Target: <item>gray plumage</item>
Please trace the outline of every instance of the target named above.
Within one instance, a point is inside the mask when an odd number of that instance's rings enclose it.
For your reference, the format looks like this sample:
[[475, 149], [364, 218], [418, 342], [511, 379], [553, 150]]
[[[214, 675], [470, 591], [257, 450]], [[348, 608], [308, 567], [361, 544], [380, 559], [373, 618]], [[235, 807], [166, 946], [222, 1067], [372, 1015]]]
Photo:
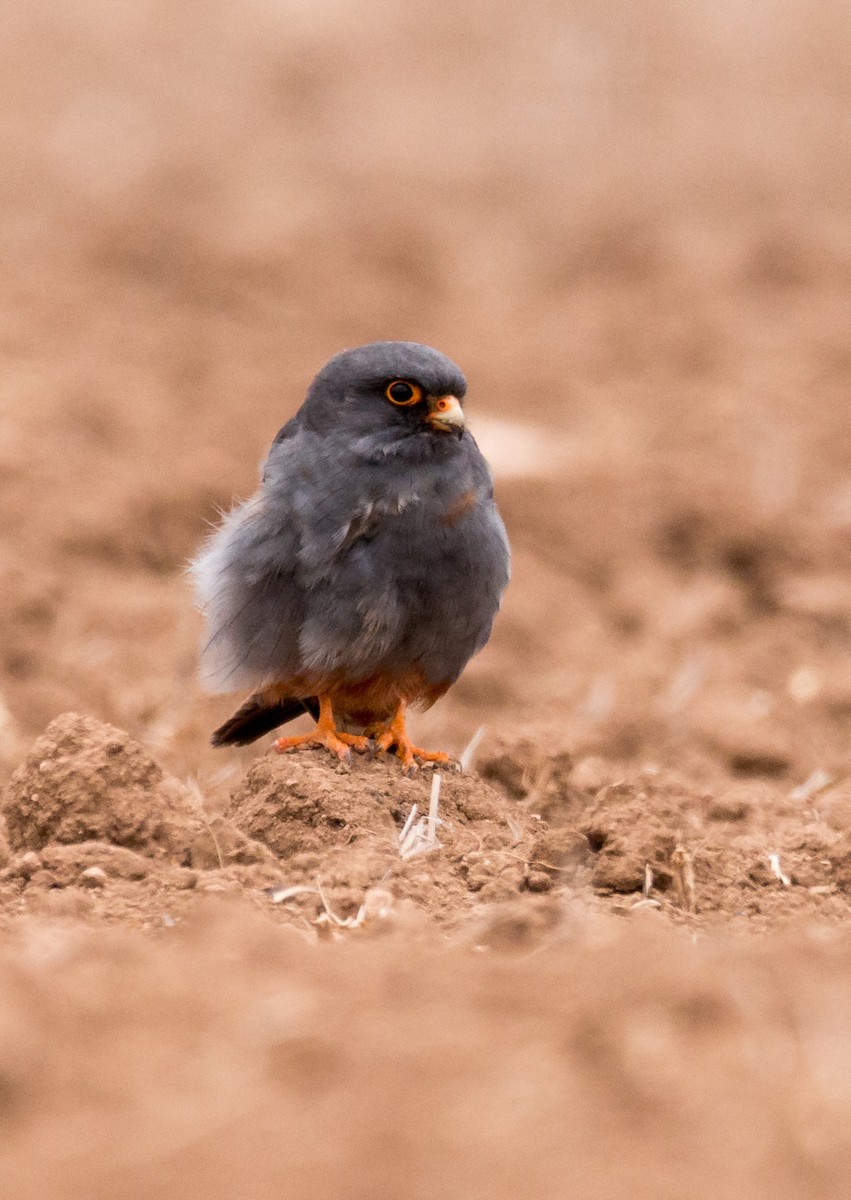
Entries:
[[[283, 427], [271, 447], [257, 493], [231, 510], [190, 567], [207, 623], [200, 668], [203, 684], [215, 691], [276, 688], [283, 721], [296, 714], [313, 695], [378, 678], [422, 677], [429, 687], [406, 699], [427, 703], [457, 679], [469, 659], [486, 643], [509, 575], [509, 551], [504, 527], [495, 506], [489, 469], [469, 431], [436, 429], [427, 419], [426, 398], [466, 395], [466, 381], [457, 366], [439, 352], [413, 342], [378, 342], [336, 355], [316, 376], [298, 413]], [[423, 403], [399, 408], [385, 394], [392, 380], [407, 380], [423, 389]], [[387, 711], [364, 712], [341, 696], [339, 719], [363, 724], [386, 717]]]

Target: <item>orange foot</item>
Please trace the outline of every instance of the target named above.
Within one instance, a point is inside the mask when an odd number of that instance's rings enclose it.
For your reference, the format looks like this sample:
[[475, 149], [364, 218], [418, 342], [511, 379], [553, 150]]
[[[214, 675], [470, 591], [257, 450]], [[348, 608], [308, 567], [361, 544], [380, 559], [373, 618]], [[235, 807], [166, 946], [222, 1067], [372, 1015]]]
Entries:
[[406, 729], [405, 713], [406, 701], [400, 701], [397, 711], [391, 720], [377, 731], [374, 738], [374, 746], [377, 753], [388, 751], [395, 746], [395, 754], [399, 758], [406, 773], [414, 773], [423, 763], [450, 764], [454, 761], [446, 752], [425, 750], [416, 746], [410, 741]]
[[338, 731], [335, 727], [331, 701], [329, 696], [320, 696], [320, 712], [315, 729], [307, 734], [278, 738], [272, 748], [278, 753], [285, 753], [293, 749], [302, 747], [319, 746], [327, 749], [348, 765], [351, 761], [351, 749], [364, 752], [371, 748], [370, 738]]

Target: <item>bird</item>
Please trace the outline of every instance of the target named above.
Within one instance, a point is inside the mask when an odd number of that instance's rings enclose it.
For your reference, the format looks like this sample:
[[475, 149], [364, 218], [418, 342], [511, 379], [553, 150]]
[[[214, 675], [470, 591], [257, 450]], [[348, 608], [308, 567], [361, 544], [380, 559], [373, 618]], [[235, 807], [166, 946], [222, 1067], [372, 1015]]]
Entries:
[[273, 747], [278, 753], [317, 745], [347, 763], [353, 751], [394, 752], [408, 774], [427, 764], [451, 764], [448, 753], [420, 748], [411, 741], [405, 720], [410, 707], [429, 708], [458, 679], [470, 658], [486, 644], [510, 574], [510, 551], [505, 527], [496, 506], [491, 472], [467, 426], [464, 410], [467, 382], [460, 368], [441, 352], [413, 341], [380, 341], [341, 351], [312, 380], [302, 405], [275, 437], [263, 466], [258, 491], [230, 509], [189, 566], [206, 626], [200, 653], [200, 682], [215, 693], [251, 689], [247, 700], [211, 735], [212, 746], [246, 745], [307, 711], [317, 723], [311, 733], [278, 737]]

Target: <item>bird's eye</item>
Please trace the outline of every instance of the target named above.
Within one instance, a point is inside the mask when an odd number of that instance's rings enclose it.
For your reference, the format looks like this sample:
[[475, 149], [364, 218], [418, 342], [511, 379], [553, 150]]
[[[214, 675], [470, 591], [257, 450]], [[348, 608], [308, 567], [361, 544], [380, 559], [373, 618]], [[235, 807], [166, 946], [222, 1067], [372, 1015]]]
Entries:
[[398, 406], [407, 406], [415, 404], [422, 399], [422, 390], [418, 385], [402, 380], [397, 380], [390, 383], [385, 390], [386, 398]]

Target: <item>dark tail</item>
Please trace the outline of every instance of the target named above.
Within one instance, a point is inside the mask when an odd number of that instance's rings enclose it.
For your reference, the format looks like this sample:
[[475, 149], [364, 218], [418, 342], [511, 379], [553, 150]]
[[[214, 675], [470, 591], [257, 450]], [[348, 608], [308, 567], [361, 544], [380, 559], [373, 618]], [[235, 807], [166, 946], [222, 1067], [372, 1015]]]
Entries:
[[306, 713], [317, 719], [319, 714], [319, 703], [316, 697], [282, 699], [269, 702], [266, 692], [253, 693], [230, 718], [212, 733], [210, 741], [214, 747], [229, 745], [241, 746], [250, 744], [268, 732]]

